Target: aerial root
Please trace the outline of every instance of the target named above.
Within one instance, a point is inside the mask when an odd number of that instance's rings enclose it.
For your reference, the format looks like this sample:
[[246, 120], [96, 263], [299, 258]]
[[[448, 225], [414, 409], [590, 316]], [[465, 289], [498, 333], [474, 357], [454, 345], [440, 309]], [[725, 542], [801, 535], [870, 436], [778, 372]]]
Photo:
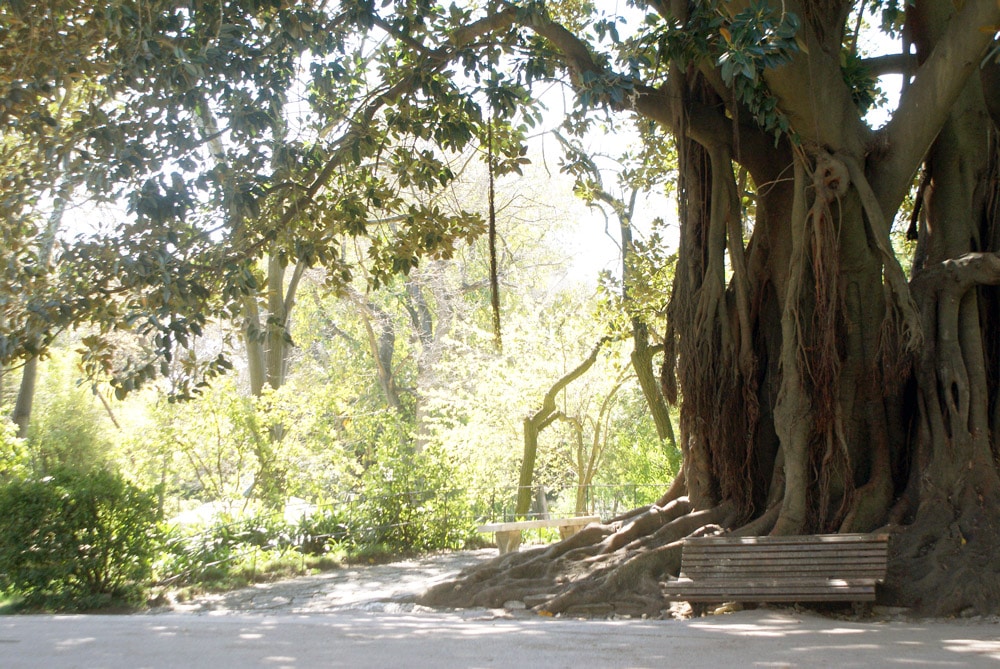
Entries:
[[613, 534], [607, 537], [601, 550], [602, 553], [611, 553], [631, 543], [640, 537], [649, 535], [682, 516], [691, 512], [691, 505], [685, 496], [669, 503], [665, 508], [653, 506], [647, 511], [629, 521]]

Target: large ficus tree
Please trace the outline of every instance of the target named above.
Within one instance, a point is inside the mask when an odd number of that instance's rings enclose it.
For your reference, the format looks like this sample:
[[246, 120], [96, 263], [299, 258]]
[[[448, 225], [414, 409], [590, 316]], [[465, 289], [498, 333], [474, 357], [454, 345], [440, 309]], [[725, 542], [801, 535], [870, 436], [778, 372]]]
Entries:
[[[427, 601], [496, 604], [522, 588], [550, 594], [538, 607], [553, 612], [598, 604], [622, 611], [656, 611], [661, 605], [656, 581], [679, 568], [680, 541], [691, 533], [720, 530], [740, 534], [892, 531], [890, 578], [880, 596], [930, 612], [995, 611], [1000, 605], [1000, 514], [997, 289], [1000, 282], [997, 114], [1000, 98], [994, 49], [1000, 6], [993, 0], [916, 0], [903, 7], [895, 3], [690, 1], [634, 3], [646, 21], [626, 42], [619, 39], [614, 16], [593, 19], [588, 6], [560, 14], [538, 2], [526, 8], [498, 2], [490, 7], [493, 21], [523, 35], [524, 43], [566, 75], [584, 103], [652, 119], [673, 134], [679, 159], [680, 253], [671, 302], [663, 382], [668, 396], [681, 398], [683, 474], [658, 504], [593, 528], [547, 550], [503, 558], [502, 566], [457, 589], [446, 585], [428, 594]], [[863, 119], [873, 97], [872, 72], [900, 72], [906, 82], [897, 108], [884, 128], [873, 129]], [[864, 63], [856, 52], [857, 28], [870, 20], [905, 38], [900, 53]], [[889, 229], [917, 183], [910, 234], [917, 244], [908, 279]]]

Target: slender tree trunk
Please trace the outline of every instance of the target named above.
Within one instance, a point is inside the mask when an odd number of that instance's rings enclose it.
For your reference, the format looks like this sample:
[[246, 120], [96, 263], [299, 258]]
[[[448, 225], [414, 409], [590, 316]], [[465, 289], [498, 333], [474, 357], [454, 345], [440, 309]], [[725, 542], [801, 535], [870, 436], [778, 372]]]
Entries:
[[[454, 321], [453, 299], [444, 283], [444, 275], [431, 264], [428, 271], [423, 272], [420, 279], [411, 276], [406, 279], [407, 305], [421, 347], [417, 362], [417, 386], [414, 411], [414, 450], [419, 453], [426, 445], [429, 432], [427, 425], [429, 414], [428, 394], [438, 385], [437, 368], [445, 349], [445, 339], [451, 332]], [[435, 303], [437, 314], [436, 325], [432, 321], [431, 312], [424, 291], [429, 289]]]
[[268, 385], [275, 391], [284, 385], [287, 371], [287, 353], [291, 341], [287, 327], [289, 323], [290, 306], [284, 298], [284, 290], [285, 266], [273, 252], [267, 259], [267, 270], [268, 282], [267, 287], [268, 313], [266, 328], [266, 364]]
[[562, 414], [556, 410], [556, 398], [564, 388], [587, 372], [596, 361], [601, 349], [609, 338], [602, 338], [594, 348], [586, 359], [554, 383], [545, 394], [541, 407], [532, 415], [524, 419], [523, 429], [524, 439], [524, 450], [519, 477], [515, 515], [522, 518], [530, 509], [539, 434]]
[[369, 352], [374, 362], [378, 381], [387, 405], [402, 417], [404, 408], [395, 379], [394, 361], [396, 337], [395, 330], [391, 315], [375, 305], [356, 292], [351, 292], [351, 299], [359, 309], [362, 322], [365, 329]]
[[256, 397], [262, 394], [267, 378], [265, 349], [264, 342], [265, 338], [260, 321], [260, 311], [256, 294], [250, 294], [243, 297], [244, 315], [244, 321], [241, 327], [241, 333], [246, 353], [251, 395]]
[[34, 355], [23, 364], [21, 380], [15, 405], [12, 415], [12, 420], [17, 427], [17, 437], [22, 438], [27, 437], [33, 406], [37, 374], [38, 358]]
[[641, 323], [635, 323], [634, 328], [634, 334], [633, 339], [635, 346], [630, 357], [631, 364], [654, 422], [658, 437], [673, 449], [678, 448], [669, 409], [662, 392], [662, 385], [654, 373], [653, 359], [657, 352], [663, 352], [663, 346], [654, 347], [649, 345], [647, 328]]
[[604, 189], [601, 171], [598, 167], [582, 149], [557, 133], [556, 138], [576, 159], [583, 168], [586, 176], [586, 188], [592, 199], [590, 206], [599, 210], [608, 219], [608, 208], [618, 222], [621, 245], [621, 268], [622, 274], [621, 295], [624, 308], [630, 316], [634, 346], [631, 361], [658, 434], [659, 438], [668, 442], [671, 448], [676, 449], [677, 444], [668, 406], [662, 391], [662, 384], [657, 381], [653, 368], [653, 357], [664, 348], [649, 345], [649, 326], [638, 316], [634, 315], [637, 307], [631, 295], [636, 281], [634, 268], [636, 252], [632, 230], [639, 190], [633, 189], [627, 201], [623, 198], [619, 198]]
[[[12, 416], [13, 421], [18, 429], [17, 434], [19, 438], [27, 437], [33, 406], [39, 361], [37, 356], [33, 356], [24, 363], [18, 394]], [[64, 177], [55, 195], [52, 211], [41, 239], [38, 254], [39, 267], [47, 267], [50, 263], [56, 235], [61, 224], [66, 205], [76, 184]]]
[[[260, 296], [255, 290], [243, 297], [243, 319], [241, 333], [246, 354], [251, 395], [260, 397], [266, 384], [276, 391], [284, 385], [288, 370], [288, 359], [292, 346], [289, 330], [297, 289], [307, 265], [301, 261], [294, 266], [291, 277], [286, 277], [287, 266], [276, 248], [272, 247], [268, 252], [266, 263], [265, 293], [267, 313], [261, 314]], [[213, 115], [207, 100], [201, 99], [195, 112], [215, 164], [224, 174], [229, 172], [228, 161], [216, 118]], [[230, 225], [235, 236], [243, 234], [244, 221], [232, 212]], [[280, 119], [274, 129], [277, 136], [283, 140], [286, 130]]]

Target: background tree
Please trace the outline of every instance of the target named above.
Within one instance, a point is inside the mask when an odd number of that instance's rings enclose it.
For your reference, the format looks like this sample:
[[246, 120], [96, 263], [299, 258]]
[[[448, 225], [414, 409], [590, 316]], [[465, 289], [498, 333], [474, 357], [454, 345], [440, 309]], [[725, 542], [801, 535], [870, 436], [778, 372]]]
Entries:
[[[433, 39], [433, 22], [442, 19], [429, 8], [418, 9], [424, 19], [377, 21], [350, 2], [332, 9], [308, 4], [284, 7], [255, 3], [146, 3], [139, 9], [126, 2], [103, 8], [68, 9], [56, 3], [44, 5], [52, 24], [65, 26], [88, 65], [78, 75], [104, 94], [66, 125], [47, 114], [34, 126], [23, 89], [28, 86], [35, 102], [46, 102], [61, 83], [60, 59], [48, 50], [23, 49], [17, 70], [33, 75], [25, 86], [11, 78], [5, 91], [9, 119], [17, 123], [18, 150], [54, 152], [81, 176], [89, 193], [128, 203], [128, 221], [69, 246], [64, 253], [65, 276], [50, 293], [8, 302], [4, 320], [5, 360], [27, 355], [28, 343], [38, 338], [43, 349], [62, 326], [92, 321], [102, 330], [87, 340], [85, 362], [93, 372], [111, 373], [120, 396], [155, 376], [214, 319], [242, 319], [254, 388], [280, 385], [285, 369], [288, 318], [303, 267], [320, 263], [344, 283], [360, 268], [344, 265], [343, 247], [353, 239], [365, 238], [364, 274], [376, 285], [415, 266], [421, 258], [450, 256], [456, 242], [483, 231], [482, 218], [463, 211], [450, 215], [402, 192], [429, 192], [448, 184], [455, 176], [442, 152], [489, 140], [498, 173], [518, 166], [521, 131], [507, 123], [524, 93], [498, 76], [483, 80], [467, 95], [459, 95], [448, 71], [454, 53], [422, 49], [419, 39]], [[118, 355], [104, 331], [130, 330], [146, 340], [145, 350], [130, 356]], [[27, 28], [29, 7], [17, 6], [3, 14], [9, 33], [27, 30], [31, 45], [44, 38]], [[192, 383], [228, 368], [225, 355], [192, 368]], [[18, 192], [38, 193], [37, 183], [12, 183]], [[469, 26], [465, 42], [476, 40], [484, 26]], [[9, 204], [14, 214], [28, 205], [19, 201]], [[184, 385], [177, 392], [189, 396], [193, 385]], [[53, 134], [60, 142], [41, 142]]]
[[620, 195], [615, 195], [605, 187], [603, 174], [595, 159], [579, 145], [557, 135], [567, 155], [563, 170], [576, 176], [576, 192], [592, 207], [600, 210], [609, 224], [613, 218], [617, 224], [621, 263], [619, 288], [620, 302], [617, 307], [629, 321], [633, 343], [632, 364], [660, 436], [676, 449], [676, 440], [669, 410], [662, 391], [662, 384], [654, 372], [654, 358], [664, 347], [650, 343], [650, 327], [661, 318], [665, 309], [657, 310], [656, 303], [666, 304], [649, 293], [656, 289], [656, 274], [668, 272], [672, 267], [663, 257], [649, 257], [662, 252], [664, 245], [656, 235], [647, 244], [636, 238], [635, 221], [639, 197], [654, 187], [673, 184], [670, 173], [676, 159], [667, 151], [666, 155], [660, 153], [668, 143], [649, 135], [656, 130], [650, 125], [643, 143], [652, 149], [633, 158], [625, 154], [617, 177], [623, 189]]

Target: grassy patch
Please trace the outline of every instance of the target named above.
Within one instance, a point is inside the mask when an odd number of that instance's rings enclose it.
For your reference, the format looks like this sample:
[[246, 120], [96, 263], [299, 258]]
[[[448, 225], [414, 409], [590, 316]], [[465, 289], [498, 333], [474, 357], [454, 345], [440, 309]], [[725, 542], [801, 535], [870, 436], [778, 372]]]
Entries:
[[169, 591], [174, 599], [183, 601], [195, 595], [208, 592], [224, 592], [249, 586], [258, 583], [263, 583], [313, 574], [340, 568], [345, 561], [342, 554], [330, 553], [323, 555], [307, 555], [291, 550], [269, 550], [251, 549], [224, 561], [200, 567], [188, 574], [181, 580], [165, 582], [154, 595], [153, 603], [159, 602]]

